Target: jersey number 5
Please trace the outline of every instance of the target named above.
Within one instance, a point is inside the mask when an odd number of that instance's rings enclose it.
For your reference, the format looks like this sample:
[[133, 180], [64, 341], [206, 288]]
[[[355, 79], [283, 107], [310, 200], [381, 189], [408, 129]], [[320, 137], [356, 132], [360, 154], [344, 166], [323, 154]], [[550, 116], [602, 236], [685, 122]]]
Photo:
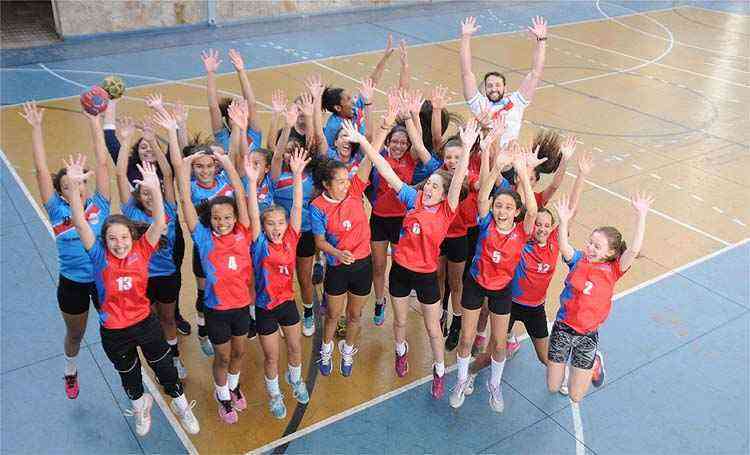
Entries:
[[496, 250], [492, 253], [491, 259], [493, 263], [499, 263], [501, 260], [501, 252]]
[[592, 290], [594, 285], [591, 281], [586, 281], [584, 285], [583, 294], [587, 295], [591, 295]]
[[132, 278], [127, 276], [123, 276], [125, 277], [120, 277], [116, 279], [118, 290], [119, 291], [127, 291], [131, 289], [132, 287]]

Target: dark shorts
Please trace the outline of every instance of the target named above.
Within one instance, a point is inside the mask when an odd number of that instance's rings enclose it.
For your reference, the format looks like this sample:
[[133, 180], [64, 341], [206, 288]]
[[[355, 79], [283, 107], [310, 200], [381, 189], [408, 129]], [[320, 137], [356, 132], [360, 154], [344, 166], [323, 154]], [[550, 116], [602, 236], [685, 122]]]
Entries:
[[372, 259], [370, 255], [365, 258], [360, 259], [349, 265], [327, 266], [324, 284], [325, 293], [332, 296], [338, 296], [348, 292], [357, 296], [365, 296], [369, 295], [372, 287], [373, 278]]
[[184, 236], [181, 224], [179, 218], [175, 220], [175, 241], [173, 251], [173, 256], [174, 262], [177, 268], [178, 272], [180, 271], [184, 257], [185, 251], [185, 243]]
[[57, 291], [57, 297], [60, 310], [64, 313], [74, 315], [79, 315], [88, 311], [90, 303], [94, 303], [94, 307], [98, 306], [98, 296], [96, 287], [94, 282], [86, 283], [80, 283], [69, 279], [59, 274], [59, 281]]
[[440, 249], [440, 256], [445, 256], [449, 262], [458, 263], [465, 262], [468, 254], [468, 245], [466, 236], [452, 238], [446, 237], [441, 244]]
[[300, 318], [298, 310], [294, 301], [289, 300], [270, 310], [256, 307], [256, 324], [257, 332], [263, 336], [267, 336], [276, 332], [280, 326], [286, 327], [295, 325], [300, 322]]
[[544, 303], [537, 306], [528, 306], [513, 302], [511, 310], [511, 315], [509, 325], [509, 330], [512, 328], [515, 321], [519, 321], [523, 323], [529, 336], [532, 338], [540, 339], [548, 337], [548, 329]]
[[488, 290], [479, 285], [469, 273], [464, 280], [463, 292], [461, 303], [462, 307], [468, 310], [477, 310], [481, 308], [484, 298], [488, 298], [488, 308], [491, 313], [499, 315], [506, 315], [510, 313], [512, 301], [512, 296], [509, 282], [505, 288], [498, 290]]
[[590, 369], [593, 367], [595, 355], [598, 345], [598, 332], [596, 331], [586, 334], [581, 334], [567, 325], [556, 320], [552, 328], [549, 343], [548, 359], [553, 362], [558, 363], [565, 363], [569, 357], [572, 366], [581, 369]]
[[371, 241], [388, 241], [393, 244], [397, 244], [399, 240], [404, 217], [382, 217], [372, 214], [370, 218]]
[[306, 231], [301, 233], [301, 235], [297, 245], [296, 256], [299, 257], [305, 258], [314, 256], [316, 252], [316, 248], [312, 231]]
[[416, 291], [418, 301], [423, 304], [433, 304], [439, 301], [440, 297], [436, 272], [426, 273], [415, 272], [407, 269], [398, 264], [394, 261], [391, 266], [389, 277], [389, 291], [392, 297], [408, 297], [412, 290]]
[[181, 277], [179, 273], [175, 273], [167, 276], [161, 276], [149, 277], [147, 288], [147, 296], [152, 303], [175, 303], [179, 295], [181, 284]]
[[200, 259], [200, 255], [197, 246], [193, 243], [193, 271], [194, 275], [198, 278], [206, 278], [206, 276]]
[[234, 336], [246, 336], [249, 329], [250, 318], [249, 305], [241, 308], [226, 310], [213, 310], [208, 307], [204, 308], [204, 316], [209, 339], [213, 345], [219, 345], [228, 342]]

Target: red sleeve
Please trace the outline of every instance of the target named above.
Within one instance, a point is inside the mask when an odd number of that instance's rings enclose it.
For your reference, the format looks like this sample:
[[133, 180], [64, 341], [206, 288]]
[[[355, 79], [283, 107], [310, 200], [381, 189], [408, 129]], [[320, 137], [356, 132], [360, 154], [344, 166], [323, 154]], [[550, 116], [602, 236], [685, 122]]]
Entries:
[[622, 271], [620, 263], [620, 258], [616, 259], [618, 260], [613, 261], [612, 268], [615, 279], [616, 280], [617, 280], [623, 276], [627, 271], [627, 270]]
[[148, 240], [145, 234], [136, 242], [133, 248], [145, 258], [146, 262], [148, 262], [153, 254], [159, 247], [159, 242], [155, 245], [151, 245]]
[[543, 202], [544, 202], [543, 192], [535, 192], [534, 195], [537, 205], [538, 208], [540, 208], [544, 206]]
[[289, 224], [283, 238], [284, 243], [288, 243], [294, 247], [292, 248], [296, 248], [299, 240], [301, 236], [301, 233], [293, 228], [291, 224]]
[[356, 196], [358, 197], [362, 195], [366, 189], [369, 183], [368, 181], [364, 181], [358, 177], [360, 176], [355, 174], [352, 178], [349, 190], [352, 196]]

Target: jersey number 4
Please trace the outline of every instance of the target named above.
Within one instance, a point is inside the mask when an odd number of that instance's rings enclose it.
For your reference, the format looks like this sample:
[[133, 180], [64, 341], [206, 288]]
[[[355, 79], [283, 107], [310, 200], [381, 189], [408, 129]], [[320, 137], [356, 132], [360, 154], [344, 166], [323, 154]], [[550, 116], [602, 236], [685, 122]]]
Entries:
[[127, 291], [131, 289], [132, 289], [133, 284], [132, 283], [132, 278], [127, 276], [123, 276], [125, 277], [119, 277], [116, 279], [118, 290], [119, 291]]

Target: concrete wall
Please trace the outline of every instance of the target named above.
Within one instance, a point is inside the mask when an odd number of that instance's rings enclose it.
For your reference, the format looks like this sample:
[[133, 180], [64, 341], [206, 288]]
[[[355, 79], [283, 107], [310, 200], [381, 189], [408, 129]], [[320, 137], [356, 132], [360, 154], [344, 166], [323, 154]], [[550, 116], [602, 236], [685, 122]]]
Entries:
[[[208, 0], [52, 0], [54, 4], [55, 17], [59, 35], [68, 36], [168, 27], [206, 22], [208, 18]], [[386, 6], [399, 2], [399, 0], [214, 0], [217, 23], [297, 13], [306, 14]], [[426, 2], [431, 0], [416, 0]]]

